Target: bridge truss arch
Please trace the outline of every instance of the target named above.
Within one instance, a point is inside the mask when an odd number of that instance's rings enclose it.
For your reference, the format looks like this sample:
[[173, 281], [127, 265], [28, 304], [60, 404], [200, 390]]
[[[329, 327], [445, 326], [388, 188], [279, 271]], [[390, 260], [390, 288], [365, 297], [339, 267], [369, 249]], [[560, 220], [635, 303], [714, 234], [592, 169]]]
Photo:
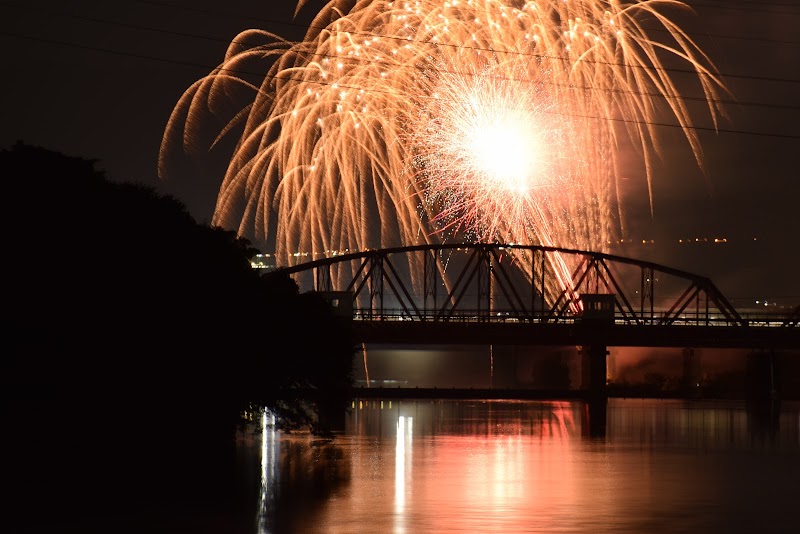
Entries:
[[613, 297], [614, 321], [629, 324], [685, 324], [746, 326], [749, 320], [742, 316], [709, 278], [655, 263], [604, 253], [537, 245], [507, 244], [426, 244], [355, 252], [279, 268], [273, 272], [290, 275], [304, 291], [335, 293], [345, 292], [352, 296], [355, 317], [374, 320], [564, 322], [582, 315], [585, 295], [607, 295], [609, 302]]

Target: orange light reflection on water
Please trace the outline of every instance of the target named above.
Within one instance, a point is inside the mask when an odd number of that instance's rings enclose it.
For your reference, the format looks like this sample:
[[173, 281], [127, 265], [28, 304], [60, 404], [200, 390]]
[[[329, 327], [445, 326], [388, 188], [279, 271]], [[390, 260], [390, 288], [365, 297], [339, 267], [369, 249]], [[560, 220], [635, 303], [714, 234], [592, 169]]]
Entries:
[[[638, 400], [616, 400], [608, 404], [608, 431], [602, 439], [585, 434], [587, 412], [581, 402], [509, 401], [371, 400], [355, 401], [346, 419], [345, 432], [330, 443], [315, 445], [311, 439], [302, 454], [290, 455], [298, 439], [286, 437], [278, 478], [284, 482], [314, 482], [275, 510], [289, 515], [293, 532], [299, 534], [367, 533], [433, 533], [614, 532], [621, 534], [692, 532], [748, 534], [756, 530], [742, 518], [784, 517], [791, 510], [800, 461], [797, 409], [789, 410], [781, 418], [782, 438], [773, 444], [775, 454], [763, 454], [768, 449], [743, 406]], [[319, 485], [327, 486], [325, 499], [319, 499]], [[312, 477], [301, 465], [318, 469]]]
[[[572, 456], [575, 442], [581, 439], [580, 406], [567, 402], [527, 403], [478, 401], [473, 408], [458, 414], [459, 431], [448, 433], [445, 421], [452, 417], [451, 405], [445, 402], [391, 403], [387, 401], [358, 401], [354, 406], [360, 434], [368, 433], [366, 427], [384, 435], [390, 420], [395, 420], [394, 473], [391, 530], [396, 533], [415, 532], [422, 527], [418, 522], [421, 514], [426, 518], [424, 529], [429, 532], [474, 532], [476, 528], [482, 531], [510, 532], [519, 529], [508, 523], [516, 514], [504, 518], [504, 511], [523, 508], [537, 509], [549, 516], [578, 499]], [[371, 513], [379, 524], [382, 506], [375, 497], [386, 493], [374, 476], [352, 489], [361, 494], [350, 496], [356, 501], [370, 502]], [[351, 464], [356, 468], [376, 465], [377, 457]], [[354, 478], [363, 482], [365, 477], [357, 474]], [[380, 465], [393, 465], [384, 458]]]

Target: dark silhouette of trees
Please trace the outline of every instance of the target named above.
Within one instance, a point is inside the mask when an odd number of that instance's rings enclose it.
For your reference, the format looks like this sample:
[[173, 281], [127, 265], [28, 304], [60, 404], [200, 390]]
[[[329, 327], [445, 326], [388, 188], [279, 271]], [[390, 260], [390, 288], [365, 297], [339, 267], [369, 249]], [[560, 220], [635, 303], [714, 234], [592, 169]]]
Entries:
[[[91, 494], [88, 499], [69, 499], [56, 509], [78, 513], [84, 507], [113, 510], [182, 498], [188, 502], [217, 502], [233, 494], [234, 428], [244, 407], [266, 406], [281, 414], [286, 427], [316, 424], [315, 413], [301, 397], [286, 397], [287, 389], [314, 393], [312, 408], [328, 402], [344, 410], [351, 383], [355, 342], [350, 324], [335, 316], [319, 294], [299, 294], [297, 286], [289, 277], [260, 277], [248, 262], [257, 251], [233, 232], [197, 224], [179, 201], [142, 185], [115, 183], [95, 168], [95, 162], [19, 143], [0, 153], [0, 176], [4, 182], [3, 243], [5, 262], [3, 355], [0, 370], [7, 440], [2, 451], [11, 468], [6, 480], [20, 498], [54, 492], [64, 499], [77, 482]], [[127, 494], [119, 495], [118, 477], [130, 477]], [[60, 460], [46, 464], [55, 447]], [[114, 492], [106, 490], [113, 479]]]

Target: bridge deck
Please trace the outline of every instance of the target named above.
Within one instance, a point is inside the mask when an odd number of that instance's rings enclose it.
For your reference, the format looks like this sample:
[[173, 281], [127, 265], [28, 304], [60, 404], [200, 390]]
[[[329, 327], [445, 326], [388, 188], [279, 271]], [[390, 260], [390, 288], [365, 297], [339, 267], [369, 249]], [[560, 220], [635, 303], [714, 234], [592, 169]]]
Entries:
[[800, 350], [800, 328], [792, 327], [763, 326], [637, 325], [610, 323], [597, 324], [576, 322], [564, 323], [450, 322], [363, 320], [353, 320], [356, 334], [360, 343], [410, 344], [427, 345], [432, 344], [497, 345], [588, 346], [594, 345], [646, 347], [742, 348], [761, 350], [774, 350], [779, 349]]

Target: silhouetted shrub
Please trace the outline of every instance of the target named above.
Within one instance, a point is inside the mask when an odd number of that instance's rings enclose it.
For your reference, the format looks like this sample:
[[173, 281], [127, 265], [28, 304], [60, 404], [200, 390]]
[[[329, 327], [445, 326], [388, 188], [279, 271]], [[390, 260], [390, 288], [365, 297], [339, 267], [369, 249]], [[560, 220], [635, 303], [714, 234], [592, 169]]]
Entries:
[[[0, 376], [10, 437], [2, 446], [6, 460], [17, 465], [7, 480], [19, 496], [52, 489], [53, 480], [65, 494], [80, 479], [82, 488], [90, 488], [92, 506], [123, 506], [124, 500], [174, 498], [177, 492], [192, 488], [185, 499], [220, 498], [230, 487], [233, 435], [240, 410], [251, 403], [283, 408], [283, 415], [301, 417], [300, 403], [281, 403], [281, 391], [289, 386], [316, 390], [332, 401], [342, 403], [352, 380], [353, 339], [352, 326], [335, 318], [327, 304], [314, 295], [299, 295], [297, 286], [289, 277], [260, 278], [248, 261], [257, 251], [231, 231], [197, 224], [179, 201], [141, 185], [113, 183], [94, 168], [95, 162], [20, 143], [0, 153], [0, 176], [4, 180], [3, 243], [7, 267], [3, 303], [7, 320]], [[130, 477], [126, 496], [105, 490], [107, 481], [120, 476]], [[48, 436], [59, 436], [60, 462], [44, 463], [52, 451]], [[63, 508], [80, 509], [82, 505], [69, 498]], [[147, 485], [147, 497], [136, 492]]]

